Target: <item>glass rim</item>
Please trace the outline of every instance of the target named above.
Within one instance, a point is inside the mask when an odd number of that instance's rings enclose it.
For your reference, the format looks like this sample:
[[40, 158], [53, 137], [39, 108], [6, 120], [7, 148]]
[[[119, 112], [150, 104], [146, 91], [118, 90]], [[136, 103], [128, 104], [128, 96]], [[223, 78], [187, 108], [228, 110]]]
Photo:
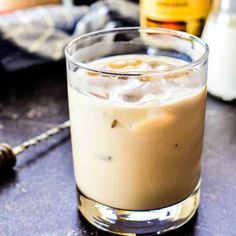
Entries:
[[[209, 53], [209, 47], [206, 42], [196, 36], [190, 34], [185, 32], [169, 29], [162, 28], [144, 27], [118, 27], [120, 28], [115, 28], [96, 31], [81, 35], [77, 37], [70, 42], [68, 44], [65, 49], [65, 55], [68, 60], [76, 66], [89, 71], [101, 74], [117, 76], [125, 76], [129, 77], [136, 76], [134, 77], [147, 75], [158, 76], [163, 76], [175, 73], [179, 73], [185, 71], [190, 70], [203, 62], [207, 60]], [[140, 71], [134, 71], [124, 72], [101, 69], [94, 67], [86, 63], [81, 62], [73, 57], [69, 51], [72, 46], [78, 41], [85, 39], [91, 38], [100, 35], [104, 35], [109, 33], [122, 32], [126, 31], [142, 31], [150, 33], [160, 33], [168, 35], [176, 36], [180, 38], [188, 39], [196, 42], [202, 46], [204, 50], [203, 54], [198, 58], [187, 64], [179, 66], [162, 71], [157, 72], [152, 70]]]

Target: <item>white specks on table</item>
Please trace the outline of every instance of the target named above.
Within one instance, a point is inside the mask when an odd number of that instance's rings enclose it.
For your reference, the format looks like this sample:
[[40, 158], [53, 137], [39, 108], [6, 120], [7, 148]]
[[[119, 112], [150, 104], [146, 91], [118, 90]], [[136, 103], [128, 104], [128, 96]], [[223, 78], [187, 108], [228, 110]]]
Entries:
[[68, 230], [62, 230], [54, 232], [49, 234], [50, 233], [44, 233], [39, 235], [44, 236], [56, 236], [60, 235], [67, 236], [79, 236], [84, 235], [91, 236], [95, 236], [102, 235], [97, 232], [99, 231], [94, 231], [88, 232], [87, 230], [78, 228], [74, 228], [76, 229]]
[[27, 117], [27, 118], [31, 119], [37, 117], [38, 118], [42, 117], [42, 113], [40, 111], [33, 109], [32, 109], [28, 111], [26, 115]]
[[19, 191], [19, 192], [23, 193], [27, 193], [28, 192], [27, 188], [22, 185], [18, 184], [15, 185], [15, 186]]
[[15, 113], [11, 115], [11, 118], [14, 120], [18, 119], [18, 114]]

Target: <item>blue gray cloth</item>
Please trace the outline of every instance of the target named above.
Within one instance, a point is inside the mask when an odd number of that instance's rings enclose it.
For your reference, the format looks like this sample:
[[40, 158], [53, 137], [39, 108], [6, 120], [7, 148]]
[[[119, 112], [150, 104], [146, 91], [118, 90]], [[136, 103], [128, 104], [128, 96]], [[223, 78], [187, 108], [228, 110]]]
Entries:
[[0, 66], [7, 71], [14, 71], [36, 65], [50, 62], [60, 60], [64, 58], [64, 49], [68, 42], [79, 35], [98, 30], [124, 26], [134, 26], [138, 25], [139, 11], [137, 4], [124, 0], [106, 0], [97, 2], [89, 6], [79, 6], [67, 7], [60, 5], [54, 5], [15, 11], [11, 14], [0, 16]]

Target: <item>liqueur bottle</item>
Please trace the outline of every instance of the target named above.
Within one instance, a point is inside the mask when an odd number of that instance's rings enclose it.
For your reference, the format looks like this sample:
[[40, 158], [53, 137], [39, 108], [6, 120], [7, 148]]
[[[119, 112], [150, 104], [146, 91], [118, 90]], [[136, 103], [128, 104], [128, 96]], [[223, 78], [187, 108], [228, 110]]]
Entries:
[[201, 35], [211, 4], [211, 0], [140, 0], [140, 16], [141, 26], [148, 27], [157, 27], [166, 28], [183, 31], [199, 36]]

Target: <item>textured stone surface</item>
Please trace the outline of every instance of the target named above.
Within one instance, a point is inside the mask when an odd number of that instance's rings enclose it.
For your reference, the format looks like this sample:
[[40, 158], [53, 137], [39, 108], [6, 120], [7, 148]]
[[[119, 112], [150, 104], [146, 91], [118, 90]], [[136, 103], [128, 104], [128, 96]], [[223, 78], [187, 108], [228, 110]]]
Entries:
[[[76, 206], [76, 196], [71, 155], [70, 135], [68, 130], [44, 143], [30, 149], [20, 156], [14, 172], [0, 176], [0, 235], [6, 236], [19, 235], [67, 236], [86, 235], [109, 235], [97, 230], [83, 219], [78, 212]], [[165, 235], [190, 236], [236, 236], [236, 108], [235, 104], [225, 104], [209, 97], [207, 106], [205, 144], [203, 158], [203, 170], [201, 204], [197, 215], [190, 222], [180, 229]], [[66, 84], [64, 66], [62, 64], [50, 68], [44, 67], [31, 71], [14, 74], [9, 78], [4, 77], [6, 82], [1, 82], [0, 107], [0, 142], [7, 142], [13, 146], [33, 136], [38, 134], [55, 125], [68, 119]]]

